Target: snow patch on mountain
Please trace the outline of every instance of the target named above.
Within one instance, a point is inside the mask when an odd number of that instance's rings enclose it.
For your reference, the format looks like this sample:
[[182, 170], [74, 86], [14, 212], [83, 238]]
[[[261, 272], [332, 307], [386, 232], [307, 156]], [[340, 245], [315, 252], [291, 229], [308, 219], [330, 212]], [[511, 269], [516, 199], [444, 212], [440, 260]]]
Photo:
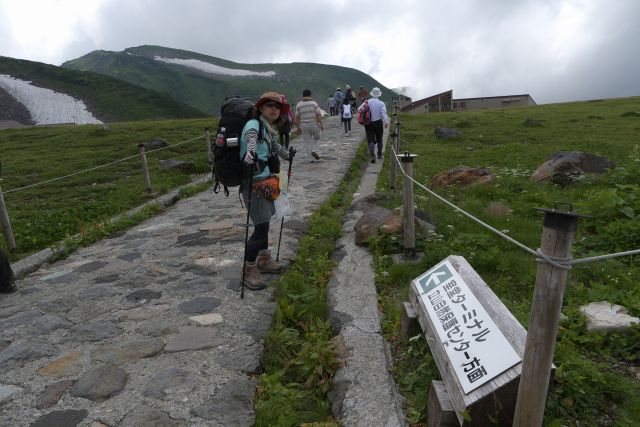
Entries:
[[271, 77], [276, 75], [275, 71], [260, 72], [240, 69], [232, 69], [223, 67], [209, 63], [193, 59], [163, 58], [165, 57], [155, 56], [154, 60], [168, 63], [175, 64], [197, 69], [212, 74], [225, 75], [242, 77], [247, 76]]
[[9, 75], [0, 74], [0, 87], [2, 88], [27, 108], [36, 125], [65, 123], [86, 124], [100, 124], [104, 123], [97, 119], [87, 110], [86, 106], [83, 102], [63, 93], [59, 93], [49, 89], [33, 86], [30, 81], [26, 81], [14, 78]]

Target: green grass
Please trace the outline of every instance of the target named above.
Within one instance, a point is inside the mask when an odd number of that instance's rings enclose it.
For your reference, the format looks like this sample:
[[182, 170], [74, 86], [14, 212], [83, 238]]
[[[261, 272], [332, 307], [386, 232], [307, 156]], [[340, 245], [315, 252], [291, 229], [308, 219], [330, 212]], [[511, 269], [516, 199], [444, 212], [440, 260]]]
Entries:
[[362, 144], [344, 180], [336, 191], [311, 217], [309, 231], [301, 241], [296, 257], [287, 273], [278, 281], [276, 294], [277, 308], [273, 325], [266, 338], [263, 360], [263, 373], [260, 377], [256, 405], [256, 426], [298, 426], [305, 423], [316, 425], [336, 425], [331, 415], [331, 406], [327, 394], [331, 388], [331, 379], [339, 364], [331, 340], [334, 334], [326, 316], [326, 290], [334, 265], [331, 258], [337, 239], [341, 236], [343, 216], [350, 205], [352, 195], [357, 188], [363, 169], [368, 160], [366, 144]]
[[[459, 165], [487, 168], [495, 177], [494, 185], [464, 189], [450, 188], [437, 190], [440, 195], [531, 248], [540, 247], [543, 215], [534, 208], [552, 208], [558, 202], [570, 202], [576, 212], [593, 216], [580, 222], [573, 249], [574, 258], [640, 248], [640, 153], [637, 136], [640, 132], [640, 118], [626, 112], [640, 111], [640, 98], [622, 99], [538, 106], [518, 109], [402, 116], [401, 149], [417, 154], [414, 164], [414, 178], [426, 185], [435, 174]], [[627, 368], [640, 365], [640, 328], [609, 334], [588, 333], [578, 307], [598, 300], [626, 306], [633, 316], [640, 317], [640, 272], [632, 256], [576, 266], [570, 271], [563, 307], [567, 319], [561, 322], [554, 359], [557, 369], [546, 407], [545, 425], [634, 425], [640, 418], [640, 385]], [[424, 425], [426, 392], [432, 379], [438, 379], [439, 375], [423, 338], [405, 341], [399, 337], [399, 303], [406, 299], [410, 280], [451, 254], [464, 256], [523, 325], [527, 326], [537, 266], [532, 256], [454, 211], [419, 188], [415, 187], [417, 209], [428, 212], [437, 228], [436, 233], [416, 238], [416, 247], [427, 255], [418, 265], [393, 265], [388, 254], [402, 251], [402, 236], [383, 237], [373, 242], [381, 307], [384, 312], [383, 327], [387, 338], [392, 342], [396, 359], [396, 378], [405, 396], [408, 421], [413, 425]], [[575, 150], [606, 156], [617, 164], [616, 170], [598, 177], [585, 177], [564, 188], [549, 184], [535, 184], [529, 181], [532, 172], [554, 152]], [[460, 140], [438, 140], [433, 133], [436, 126], [453, 127], [465, 133]], [[501, 218], [491, 217], [484, 209], [492, 202], [502, 202], [513, 210], [513, 215]], [[381, 191], [388, 188], [388, 156], [378, 184]], [[396, 205], [401, 203], [401, 182], [396, 185]], [[539, 126], [525, 126], [527, 117], [539, 121]]]
[[[210, 172], [204, 139], [204, 127], [216, 127], [216, 119], [194, 119], [187, 120], [148, 121], [110, 124], [108, 128], [98, 125], [46, 127], [6, 130], [0, 132], [0, 150], [2, 154], [2, 189], [18, 249], [11, 259], [17, 259], [55, 244], [84, 230], [89, 229], [174, 188], [190, 183], [194, 174]], [[197, 137], [191, 142], [146, 154], [154, 196], [145, 193], [140, 156], [128, 160], [66, 178], [23, 190], [12, 190], [104, 165], [139, 153], [138, 144], [149, 142], [156, 138], [164, 138], [171, 146]], [[161, 170], [159, 164], [160, 159], [174, 159], [192, 161], [195, 168], [190, 172]], [[4, 239], [1, 246], [6, 249]]]

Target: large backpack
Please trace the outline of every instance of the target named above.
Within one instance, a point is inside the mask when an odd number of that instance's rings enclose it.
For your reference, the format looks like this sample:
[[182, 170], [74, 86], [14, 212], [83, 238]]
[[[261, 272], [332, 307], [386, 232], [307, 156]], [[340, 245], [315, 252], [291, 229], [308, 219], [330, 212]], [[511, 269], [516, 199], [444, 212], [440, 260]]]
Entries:
[[367, 100], [365, 100], [358, 109], [357, 119], [359, 124], [364, 125], [369, 125], [371, 122], [371, 112]]
[[[228, 187], [236, 187], [241, 185], [243, 178], [247, 178], [249, 172], [240, 158], [240, 139], [244, 126], [252, 117], [254, 105], [247, 97], [234, 96], [226, 98], [221, 107], [221, 115], [216, 134], [216, 138], [212, 148], [214, 158], [213, 173], [215, 180], [213, 192], [218, 193], [222, 185], [225, 195], [229, 195]], [[259, 134], [262, 134], [262, 124], [260, 120]]]

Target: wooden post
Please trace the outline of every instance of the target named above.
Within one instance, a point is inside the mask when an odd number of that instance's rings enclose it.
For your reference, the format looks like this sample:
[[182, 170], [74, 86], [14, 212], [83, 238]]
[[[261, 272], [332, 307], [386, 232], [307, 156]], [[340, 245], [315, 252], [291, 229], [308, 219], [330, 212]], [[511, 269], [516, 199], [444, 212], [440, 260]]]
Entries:
[[153, 192], [152, 191], [152, 190], [149, 171], [146, 157], [144, 144], [139, 144], [140, 156], [141, 154], [142, 167], [144, 176], [145, 190], [149, 193]]
[[[538, 263], [537, 274], [523, 359], [513, 426], [541, 426], [543, 418], [553, 360], [554, 350], [568, 271], [545, 262]], [[542, 253], [548, 256], [565, 259], [569, 256], [573, 237], [576, 230], [579, 216], [572, 213], [545, 209], [545, 214], [541, 247]]]
[[[8, 214], [1, 187], [0, 188], [0, 219], [2, 223], [3, 232], [7, 246], [7, 247], [11, 252], [15, 252], [17, 249]], [[2, 181], [0, 177], [0, 185]]]
[[210, 130], [211, 129], [207, 127], [206, 129], [205, 127], [205, 138], [207, 153], [207, 157], [210, 164], [213, 164], [214, 159], [213, 158], [213, 153], [211, 149]]
[[414, 197], [412, 175], [413, 158], [417, 156], [406, 152], [402, 155], [398, 155], [403, 164], [404, 172], [406, 176], [404, 177], [403, 194], [404, 218], [403, 217], [404, 240], [404, 254], [406, 259], [416, 259], [415, 236], [414, 203]]
[[[397, 155], [397, 125], [398, 119], [397, 121], [398, 100], [394, 98], [393, 103], [393, 110], [394, 108], [393, 114], [394, 120], [396, 124], [396, 129], [393, 130], [391, 134], [392, 140], [392, 147]], [[389, 187], [391, 190], [395, 189], [396, 173], [396, 162], [395, 157], [390, 157], [391, 160], [390, 165], [390, 172]]]

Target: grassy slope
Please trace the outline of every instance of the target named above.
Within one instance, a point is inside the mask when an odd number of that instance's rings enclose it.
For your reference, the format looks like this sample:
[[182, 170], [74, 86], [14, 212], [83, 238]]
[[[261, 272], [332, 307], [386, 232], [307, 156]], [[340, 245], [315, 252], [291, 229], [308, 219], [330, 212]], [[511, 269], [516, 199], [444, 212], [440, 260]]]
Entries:
[[[345, 83], [355, 88], [362, 84], [369, 89], [377, 85], [383, 90], [383, 96], [391, 97], [391, 91], [369, 76], [355, 69], [330, 65], [306, 63], [278, 64], [241, 64], [192, 52], [155, 46], [140, 46], [120, 52], [95, 51], [74, 60], [64, 63], [62, 67], [98, 72], [122, 79], [141, 86], [167, 93], [178, 100], [210, 114], [218, 114], [219, 108], [225, 96], [241, 94], [255, 99], [268, 90], [275, 90], [285, 94], [290, 101], [295, 102], [301, 97], [303, 89], [309, 88], [320, 105], [324, 106], [329, 95], [339, 86], [344, 90]], [[177, 65], [163, 63], [152, 59], [155, 55], [171, 58], [194, 59], [212, 63], [223, 67], [245, 69], [256, 71], [276, 71], [276, 76], [268, 78], [260, 77], [243, 77], [215, 76]]]
[[162, 193], [191, 181], [190, 173], [159, 170], [159, 159], [177, 159], [194, 161], [196, 173], [209, 171], [203, 129], [217, 125], [216, 120], [206, 119], [188, 120], [150, 121], [110, 124], [110, 131], [94, 125], [46, 127], [0, 131], [0, 149], [2, 153], [3, 191], [18, 248], [18, 256], [23, 256], [49, 246], [92, 225], [143, 203], [149, 198], [144, 193], [143, 179], [139, 157], [89, 172], [21, 191], [9, 192], [13, 189], [66, 175], [115, 161], [139, 153], [138, 144], [149, 142], [155, 138], [163, 138], [171, 145], [197, 137], [194, 141], [147, 155], [153, 190]]
[[178, 102], [166, 94], [134, 85], [130, 83], [97, 73], [67, 69], [37, 62], [0, 57], [0, 73], [7, 74], [19, 79], [32, 81], [34, 85], [47, 88], [64, 93], [84, 101], [90, 111], [101, 120], [106, 122], [157, 119], [188, 118], [205, 117], [204, 112]]
[[[593, 215], [592, 219], [581, 221], [574, 245], [574, 258], [640, 248], [640, 152], [637, 146], [640, 117], [621, 117], [624, 112], [640, 111], [640, 97], [531, 107], [520, 109], [402, 116], [401, 149], [418, 154], [414, 166], [414, 177], [426, 184], [437, 173], [459, 165], [488, 168], [496, 177], [495, 185], [487, 187], [438, 190], [439, 194], [533, 249], [539, 247], [543, 217], [534, 208], [552, 208], [557, 201], [571, 202], [578, 213]], [[565, 296], [563, 312], [568, 318], [561, 323], [554, 360], [558, 369], [547, 405], [545, 425], [631, 425], [640, 418], [640, 386], [626, 368], [640, 365], [640, 327], [623, 333], [603, 334], [587, 332], [578, 308], [587, 303], [604, 300], [627, 307], [633, 316], [640, 316], [640, 272], [631, 257], [576, 266], [571, 270]], [[526, 328], [536, 271], [534, 259], [528, 254], [453, 211], [420, 189], [415, 188], [417, 208], [429, 212], [437, 227], [437, 234], [417, 239], [417, 246], [426, 252], [426, 259], [418, 265], [392, 265], [386, 254], [401, 251], [402, 237], [383, 238], [374, 243], [382, 305], [386, 314], [384, 324], [387, 335], [394, 343], [398, 365], [398, 381], [407, 397], [407, 412], [411, 422], [421, 426], [428, 382], [439, 376], [423, 339], [405, 342], [397, 338], [399, 322], [398, 303], [406, 298], [409, 281], [450, 254], [463, 255]], [[554, 152], [578, 150], [606, 156], [619, 166], [614, 172], [601, 177], [584, 179], [566, 188], [529, 182], [530, 174]], [[461, 140], [442, 141], [433, 136], [435, 126], [454, 127], [465, 133]], [[502, 202], [514, 210], [513, 215], [505, 218], [490, 217], [484, 210], [492, 202]], [[527, 118], [539, 119], [541, 126], [531, 127], [523, 125]], [[383, 172], [379, 187], [387, 188], [387, 174]]]

